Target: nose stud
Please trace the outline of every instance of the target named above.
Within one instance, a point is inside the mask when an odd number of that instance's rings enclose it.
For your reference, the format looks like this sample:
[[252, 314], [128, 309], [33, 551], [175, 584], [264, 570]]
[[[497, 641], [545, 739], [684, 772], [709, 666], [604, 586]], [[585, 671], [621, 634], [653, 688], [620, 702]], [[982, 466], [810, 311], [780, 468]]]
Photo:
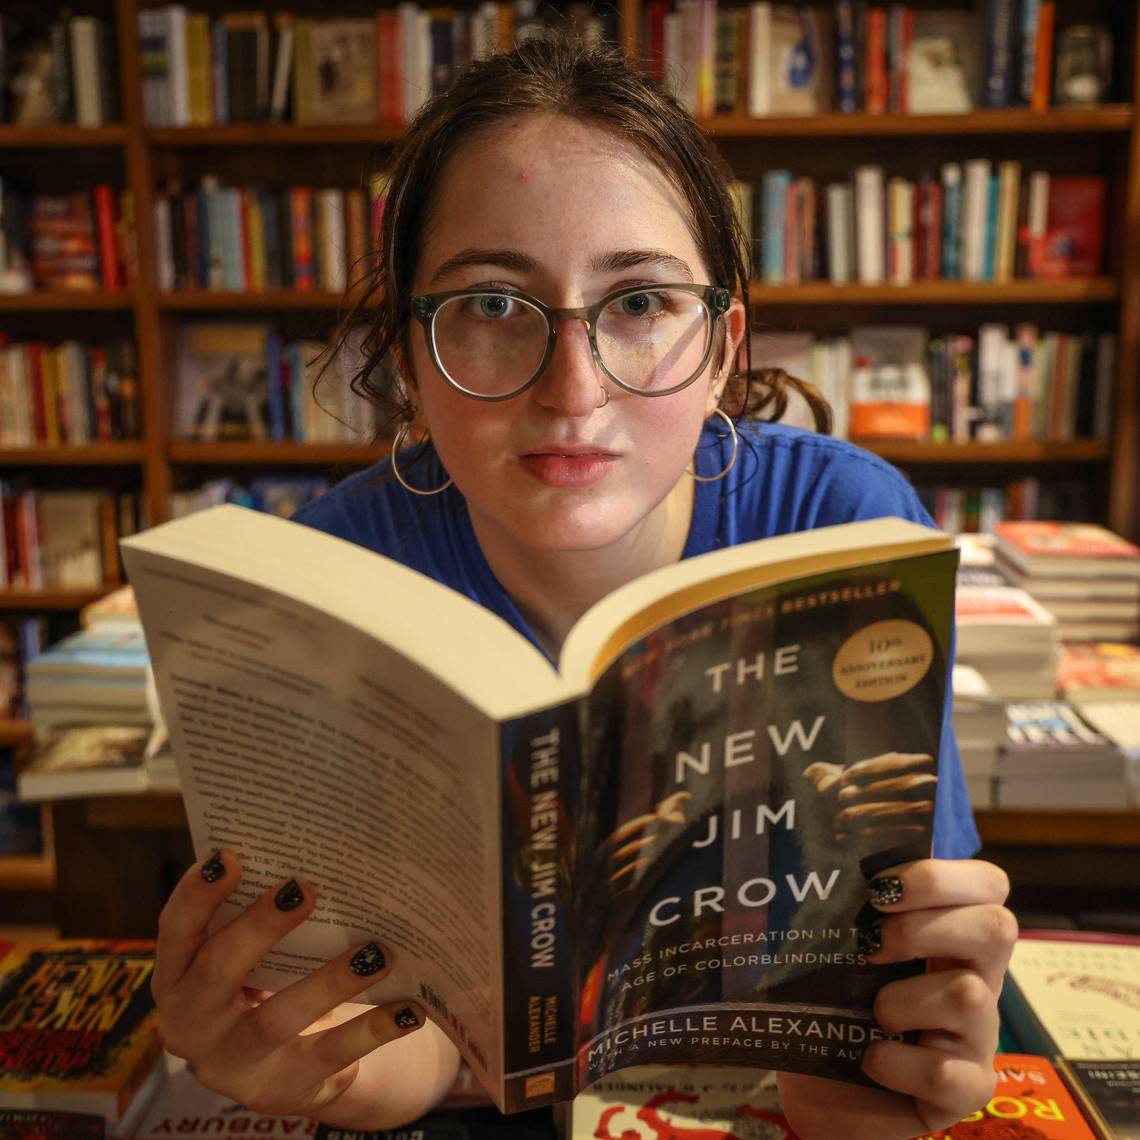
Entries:
[[609, 390], [603, 386], [599, 386], [602, 393], [602, 400], [596, 407], [599, 409], [604, 408], [610, 402], [611, 394]]

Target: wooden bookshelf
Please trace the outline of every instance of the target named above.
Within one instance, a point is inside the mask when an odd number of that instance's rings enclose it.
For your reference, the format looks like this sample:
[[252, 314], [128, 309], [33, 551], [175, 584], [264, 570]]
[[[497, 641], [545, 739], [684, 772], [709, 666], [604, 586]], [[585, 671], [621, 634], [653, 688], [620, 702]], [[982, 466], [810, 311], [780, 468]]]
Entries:
[[19, 448], [0, 448], [0, 468], [31, 466], [39, 467], [84, 466], [113, 467], [118, 466], [136, 466], [143, 462], [146, 452], [143, 442], [103, 442], [81, 445], [43, 445]]
[[974, 815], [982, 841], [986, 845], [1036, 847], [1044, 842], [1057, 847], [1140, 848], [1140, 810], [1105, 811], [1083, 810], [1018, 810], [1006, 808], [981, 810]]
[[108, 593], [115, 588], [115, 584], [106, 584], [100, 587], [84, 589], [46, 589], [42, 590], [0, 589], [0, 615], [6, 611], [33, 612], [64, 611], [77, 611], [84, 606]]
[[228, 465], [243, 466], [277, 464], [313, 466], [335, 466], [372, 462], [385, 452], [385, 447], [346, 444], [279, 442], [219, 443], [171, 442], [168, 453], [171, 462], [182, 465], [200, 465], [209, 466]]
[[[36, 290], [20, 293], [0, 293], [0, 313], [37, 312], [59, 313], [114, 310], [129, 311], [135, 303], [134, 291], [130, 289], [112, 291], [60, 291]], [[0, 157], [4, 153], [0, 147]]]
[[701, 120], [703, 127], [715, 137], [753, 139], [779, 138], [878, 137], [894, 136], [913, 137], [987, 135], [1054, 135], [1126, 133], [1132, 130], [1135, 116], [1132, 105], [1107, 105], [1093, 108], [1054, 108], [1042, 113], [1022, 108], [979, 110], [966, 114], [917, 115], [901, 114], [831, 113], [807, 116], [767, 116], [760, 118], [741, 116], [716, 116]]
[[[874, 161], [876, 140], [916, 141], [936, 164], [940, 149], [963, 139], [995, 158], [1012, 146], [1024, 162], [1049, 166], [1058, 149], [1088, 140], [1094, 169], [1106, 172], [1123, 224], [1111, 229], [1110, 272], [1091, 280], [1019, 280], [1008, 283], [919, 281], [909, 286], [836, 286], [826, 282], [773, 286], [753, 282], [752, 300], [758, 312], [779, 307], [797, 329], [819, 328], [848, 310], [853, 318], [888, 322], [895, 311], [908, 320], [949, 307], [1020, 306], [1030, 320], [1035, 306], [1048, 306], [1067, 328], [1086, 327], [1085, 316], [1114, 306], [1119, 315], [1118, 379], [1112, 441], [1016, 442], [1002, 445], [876, 444], [874, 450], [903, 467], [945, 465], [944, 478], [994, 465], [1033, 467], [1033, 474], [1047, 479], [1051, 470], [1083, 464], [1110, 526], [1133, 537], [1140, 535], [1140, 513], [1134, 488], [1140, 483], [1140, 417], [1136, 376], [1140, 366], [1140, 132], [1134, 101], [1089, 108], [979, 110], [965, 115], [825, 114], [810, 116], [712, 116], [702, 123], [715, 139], [731, 147], [731, 161], [754, 155], [767, 139], [780, 144], [782, 159], [793, 167], [819, 153], [818, 141], [831, 140]], [[207, 167], [234, 184], [289, 181], [301, 150], [312, 153], [324, 178], [332, 170], [362, 172], [403, 134], [400, 124], [346, 124], [242, 123], [205, 127], [153, 127], [144, 123], [137, 17], [144, 0], [110, 0], [117, 36], [123, 121], [95, 128], [0, 126], [0, 153], [41, 149], [66, 151], [82, 185], [84, 165], [109, 149], [125, 167], [125, 185], [135, 199], [139, 277], [132, 289], [107, 292], [0, 294], [0, 316], [38, 320], [41, 314], [69, 314], [88, 322], [117, 311], [134, 324], [145, 431], [140, 443], [54, 453], [33, 448], [0, 456], [0, 466], [136, 468], [152, 521], [164, 519], [175, 466], [318, 466], [359, 461], [359, 449], [256, 445], [236, 450], [209, 450], [171, 440], [173, 340], [180, 320], [191, 314], [317, 315], [331, 328], [347, 302], [339, 293], [281, 290], [250, 294], [191, 290], [159, 294], [152, 224], [156, 187], [188, 164], [188, 185]], [[1135, 39], [1140, 22], [1129, 4], [1118, 26]], [[1117, 57], [1136, 72], [1140, 51], [1131, 45]], [[298, 14], [324, 14], [314, 0], [294, 0]], [[622, 30], [625, 49], [637, 52], [637, 28]], [[1120, 88], [1135, 98], [1135, 75]]]

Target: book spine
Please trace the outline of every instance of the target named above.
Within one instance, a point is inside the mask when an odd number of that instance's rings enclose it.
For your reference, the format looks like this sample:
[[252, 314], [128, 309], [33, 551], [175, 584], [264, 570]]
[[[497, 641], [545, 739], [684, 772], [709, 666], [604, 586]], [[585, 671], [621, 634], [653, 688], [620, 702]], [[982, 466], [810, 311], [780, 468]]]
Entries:
[[1012, 58], [1014, 14], [1014, 0], [988, 0], [985, 10], [985, 71], [984, 102], [986, 106], [996, 108], [1008, 107], [1011, 102], [1013, 73]]
[[580, 707], [574, 702], [508, 722], [501, 731], [502, 842], [501, 887], [503, 986], [503, 1106], [509, 1112], [572, 1097], [576, 1091], [574, 1057], [578, 1001], [577, 950], [574, 939], [572, 886], [575, 857], [573, 827], [579, 816]]
[[880, 7], [867, 8], [866, 18], [865, 109], [868, 113], [881, 114], [886, 112], [888, 104], [887, 37], [887, 10]]
[[1031, 97], [1031, 108], [1036, 111], [1045, 111], [1050, 106], [1052, 61], [1055, 17], [1055, 0], [1041, 0], [1038, 16], [1035, 47], [1034, 85]]
[[855, 18], [852, 0], [837, 0], [835, 15], [836, 23], [836, 55], [838, 108], [841, 112], [850, 113], [857, 111], [858, 103], [856, 88], [857, 75], [855, 55]]

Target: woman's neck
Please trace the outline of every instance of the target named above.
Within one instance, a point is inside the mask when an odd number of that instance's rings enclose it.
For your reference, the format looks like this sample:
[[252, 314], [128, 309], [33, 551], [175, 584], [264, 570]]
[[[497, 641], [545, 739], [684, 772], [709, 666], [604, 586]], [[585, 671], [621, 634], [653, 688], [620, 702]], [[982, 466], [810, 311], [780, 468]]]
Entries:
[[555, 660], [570, 629], [591, 606], [626, 583], [654, 569], [681, 560], [690, 527], [694, 497], [693, 482], [684, 478], [669, 496], [635, 528], [616, 543], [592, 550], [544, 550], [513, 542], [510, 534], [472, 511], [471, 519], [477, 540], [494, 575], [517, 606], [542, 646]]

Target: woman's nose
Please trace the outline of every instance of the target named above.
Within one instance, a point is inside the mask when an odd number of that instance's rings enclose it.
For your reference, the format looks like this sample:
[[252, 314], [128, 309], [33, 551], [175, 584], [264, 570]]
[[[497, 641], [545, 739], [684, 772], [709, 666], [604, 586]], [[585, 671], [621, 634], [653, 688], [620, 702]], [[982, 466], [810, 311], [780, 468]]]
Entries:
[[570, 416], [586, 416], [604, 404], [604, 374], [594, 358], [586, 322], [581, 319], [570, 318], [559, 320], [555, 328], [555, 345], [546, 369], [535, 385], [535, 394], [539, 404]]

